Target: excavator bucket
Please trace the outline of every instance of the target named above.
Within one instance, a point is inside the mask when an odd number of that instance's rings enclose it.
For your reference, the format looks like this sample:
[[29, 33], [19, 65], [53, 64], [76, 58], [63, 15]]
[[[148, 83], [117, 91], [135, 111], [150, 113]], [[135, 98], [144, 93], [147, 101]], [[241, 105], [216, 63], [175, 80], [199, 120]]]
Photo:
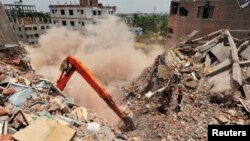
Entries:
[[136, 128], [134, 123], [132, 119], [132, 118], [127, 115], [127, 117], [126, 115], [123, 119], [124, 124], [125, 122], [125, 129], [129, 131], [135, 130]]

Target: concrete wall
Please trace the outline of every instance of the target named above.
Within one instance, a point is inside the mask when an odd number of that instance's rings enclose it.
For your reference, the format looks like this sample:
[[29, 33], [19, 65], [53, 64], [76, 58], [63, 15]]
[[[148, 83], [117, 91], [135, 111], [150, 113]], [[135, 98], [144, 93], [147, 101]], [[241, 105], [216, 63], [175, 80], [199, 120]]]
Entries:
[[5, 13], [5, 11], [1, 2], [0, 3], [0, 29], [1, 33], [0, 31], [0, 45], [7, 44], [18, 44], [18, 41], [15, 33], [10, 25], [8, 18]]
[[[250, 30], [250, 19], [249, 21], [250, 13], [250, 5], [245, 8], [240, 8], [237, 2], [237, 0], [222, 0], [210, 1], [210, 6], [214, 6], [214, 9], [213, 14], [211, 18], [205, 19], [197, 17], [198, 13], [198, 10], [199, 6], [205, 6], [205, 1], [203, 0], [190, 1], [184, 0], [180, 0], [179, 4], [178, 13], [176, 14], [172, 14], [170, 13], [168, 26], [172, 29], [173, 33], [169, 33], [168, 36], [168, 42], [175, 43], [181, 41], [189, 34], [194, 30], [199, 30], [200, 32], [196, 35], [199, 36], [204, 35], [220, 29], [224, 29], [229, 28], [227, 29], [242, 30]], [[188, 11], [188, 16], [181, 16], [180, 13], [180, 7], [185, 7]], [[234, 36], [239, 37], [245, 36], [245, 34], [235, 33]]]

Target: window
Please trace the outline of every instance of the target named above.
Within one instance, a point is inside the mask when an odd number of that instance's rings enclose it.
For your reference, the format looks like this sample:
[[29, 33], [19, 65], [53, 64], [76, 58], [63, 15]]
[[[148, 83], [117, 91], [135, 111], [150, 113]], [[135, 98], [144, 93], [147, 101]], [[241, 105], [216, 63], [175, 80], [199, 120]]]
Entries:
[[52, 14], [56, 13], [55, 12], [55, 10], [52, 10]]
[[70, 24], [71, 26], [75, 26], [75, 22], [74, 21], [70, 21]]
[[41, 26], [41, 29], [44, 30], [46, 28], [43, 26]]
[[96, 24], [95, 20], [94, 22], [93, 20], [93, 24]]
[[113, 11], [109, 11], [109, 14], [112, 15], [113, 13]]
[[29, 35], [26, 35], [27, 38], [29, 38]]
[[25, 29], [26, 31], [31, 30], [32, 30], [32, 27], [25, 27]]
[[74, 14], [73, 10], [69, 10], [69, 15], [74, 15]]
[[168, 28], [168, 33], [173, 34], [173, 29], [172, 28]]
[[94, 9], [93, 11], [93, 15], [97, 15], [97, 13]]
[[21, 31], [21, 27], [18, 27], [19, 31]]
[[81, 14], [84, 14], [84, 10], [81, 10]]
[[198, 9], [197, 17], [200, 18], [206, 19], [211, 18], [212, 18], [214, 10], [214, 6], [199, 6]]
[[49, 29], [49, 26], [46, 26], [47, 29]]
[[66, 21], [62, 21], [62, 25], [65, 26], [67, 25]]
[[13, 30], [15, 30], [15, 27], [13, 25]]
[[53, 23], [56, 24], [56, 22], [57, 21], [53, 20]]
[[33, 26], [33, 30], [37, 30], [37, 29], [36, 25], [34, 28]]
[[39, 34], [35, 34], [35, 37], [38, 38], [39, 36]]
[[188, 16], [189, 11], [184, 7], [180, 7], [179, 11], [179, 15], [182, 16]]
[[29, 42], [30, 45], [34, 45], [35, 44], [33, 40], [32, 42]]
[[20, 34], [20, 38], [23, 38], [22, 34], [21, 36]]
[[85, 24], [86, 23], [82, 22], [82, 26], [85, 26]]
[[198, 8], [198, 12], [197, 16], [198, 18], [202, 18], [207, 19], [208, 18], [212, 18], [213, 13], [214, 9], [214, 6], [199, 6]]
[[65, 10], [61, 10], [61, 15], [65, 15]]
[[98, 13], [98, 15], [101, 15], [101, 10], [99, 10]]
[[172, 1], [171, 3], [170, 14], [177, 14], [178, 12], [178, 10], [179, 2], [176, 2]]

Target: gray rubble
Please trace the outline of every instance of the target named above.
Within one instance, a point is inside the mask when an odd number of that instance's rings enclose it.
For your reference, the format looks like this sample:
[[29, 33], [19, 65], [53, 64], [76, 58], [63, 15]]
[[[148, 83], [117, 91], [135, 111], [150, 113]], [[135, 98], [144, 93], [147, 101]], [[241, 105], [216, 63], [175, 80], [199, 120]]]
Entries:
[[239, 39], [232, 37], [230, 30], [220, 30], [206, 36], [195, 39], [190, 38], [186, 41], [181, 42], [175, 47], [166, 51], [155, 59], [155, 63], [144, 71], [138, 79], [123, 88], [127, 93], [126, 100], [130, 101], [130, 106], [135, 114], [135, 120], [138, 130], [126, 133], [129, 138], [140, 138], [140, 140], [177, 140], [207, 140], [207, 125], [212, 124], [249, 124], [250, 108], [250, 84], [249, 71], [250, 63], [249, 52], [250, 48], [249, 43], [249, 38]]
[[[10, 141], [15, 140], [25, 141], [30, 138], [34, 141], [50, 140], [51, 141], [66, 140], [64, 141], [91, 140], [101, 141], [104, 140], [124, 140], [127, 138], [121, 134], [121, 131], [111, 126], [108, 122], [103, 119], [99, 118], [96, 114], [92, 113], [87, 109], [76, 104], [73, 98], [68, 97], [62, 92], [51, 82], [45, 79], [41, 76], [36, 75], [29, 62], [13, 62], [17, 59], [21, 61], [24, 56], [24, 58], [30, 54], [25, 53], [22, 48], [18, 46], [12, 47], [6, 47], [1, 49], [0, 52], [4, 56], [10, 56], [10, 54], [16, 54], [16, 56], [4, 58], [0, 61], [0, 132], [1, 130], [0, 140]], [[42, 128], [44, 132], [40, 132]]]

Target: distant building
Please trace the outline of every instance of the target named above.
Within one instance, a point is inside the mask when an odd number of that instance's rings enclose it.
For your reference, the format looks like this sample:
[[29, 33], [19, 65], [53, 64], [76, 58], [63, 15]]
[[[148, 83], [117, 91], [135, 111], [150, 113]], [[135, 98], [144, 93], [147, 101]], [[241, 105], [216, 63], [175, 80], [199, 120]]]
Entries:
[[13, 29], [16, 33], [20, 41], [21, 41], [30, 45], [37, 45], [38, 43], [38, 39], [41, 35], [45, 33], [47, 29], [49, 29], [51, 26], [49, 18], [49, 15], [45, 13], [40, 13], [36, 11], [36, 7], [33, 5], [24, 5], [20, 2], [15, 2], [15, 4], [5, 4], [4, 7], [6, 13]]
[[91, 24], [95, 24], [106, 18], [110, 15], [114, 15], [116, 11], [116, 7], [114, 6], [103, 6], [102, 4], [98, 3], [98, 0], [80, 0], [78, 4], [59, 4], [49, 5], [50, 12], [52, 24], [59, 26], [64, 26], [70, 29], [81, 30], [85, 30], [85, 26]]
[[132, 25], [133, 24], [133, 20], [134, 18], [132, 14], [130, 15], [128, 15], [124, 17], [123, 21], [128, 25]]
[[142, 28], [138, 27], [134, 27], [130, 28], [130, 30], [133, 34], [138, 36], [139, 35], [143, 35], [143, 31]]
[[[236, 30], [250, 30], [250, 19], [249, 21], [250, 13], [250, 1], [248, 0], [190, 0], [171, 0], [170, 15], [168, 19], [168, 41], [171, 42], [176, 43], [183, 40], [188, 34], [195, 30], [199, 31], [197, 35], [198, 36], [206, 35], [207, 34], [220, 29], [227, 29], [225, 28]], [[239, 37], [246, 36], [241, 32], [236, 32], [232, 35]]]

